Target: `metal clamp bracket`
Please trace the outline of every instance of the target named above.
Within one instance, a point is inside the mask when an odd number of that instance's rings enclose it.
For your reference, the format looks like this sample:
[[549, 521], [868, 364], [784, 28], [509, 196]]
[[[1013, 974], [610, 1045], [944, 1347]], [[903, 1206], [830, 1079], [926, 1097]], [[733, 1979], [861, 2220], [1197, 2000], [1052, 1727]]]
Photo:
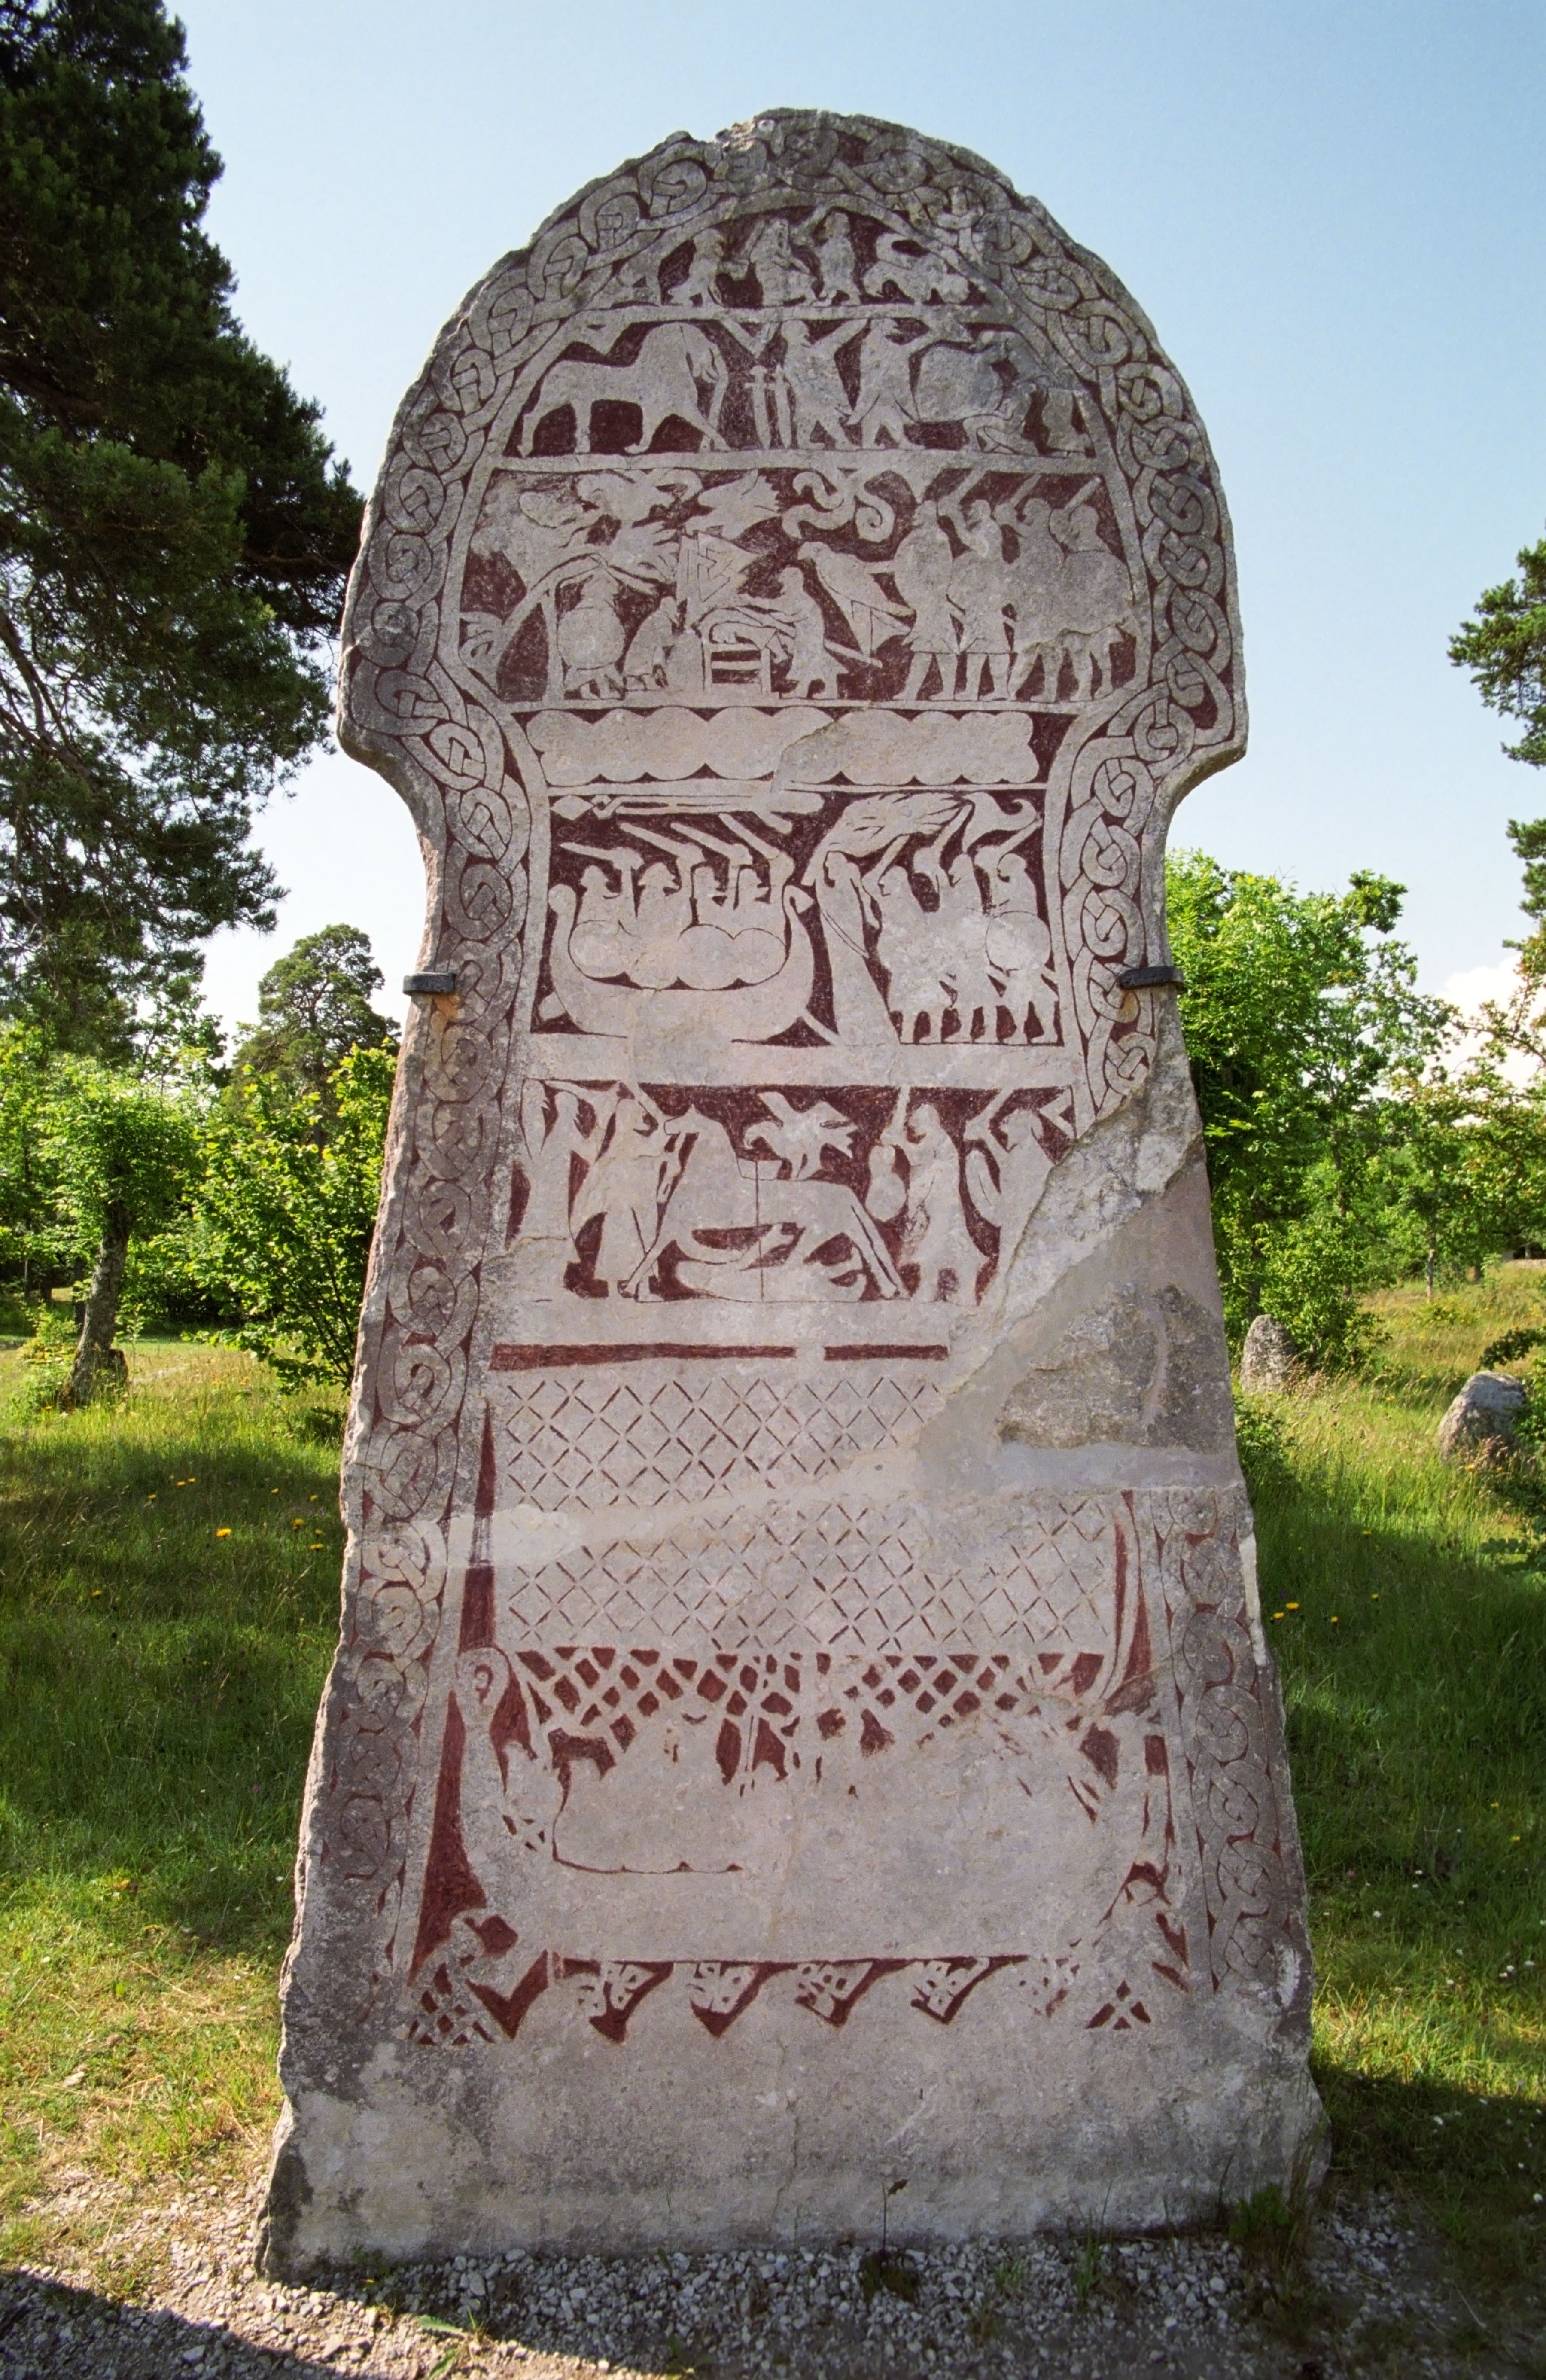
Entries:
[[1128, 969], [1116, 978], [1120, 989], [1138, 990], [1169, 987], [1183, 991], [1187, 987], [1180, 970], [1173, 965], [1153, 965]]

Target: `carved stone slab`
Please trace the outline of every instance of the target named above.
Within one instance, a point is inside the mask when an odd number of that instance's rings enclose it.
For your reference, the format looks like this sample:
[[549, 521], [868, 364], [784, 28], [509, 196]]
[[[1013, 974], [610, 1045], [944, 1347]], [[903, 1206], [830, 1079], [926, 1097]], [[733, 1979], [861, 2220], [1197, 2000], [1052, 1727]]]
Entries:
[[322, 1712], [304, 1825], [301, 1921], [285, 1983], [284, 2116], [270, 2198], [270, 2268], [516, 2243], [610, 2248], [868, 2235], [891, 2181], [915, 2235], [1179, 2221], [1312, 2164], [1319, 2109], [1306, 2072], [1310, 1963], [1278, 1699], [1258, 1619], [1195, 1111], [1166, 976], [1162, 849], [1176, 800], [1244, 746], [1228, 525], [1206, 440], [1182, 384], [1114, 277], [978, 159], [876, 121], [781, 112], [706, 143], [681, 137], [581, 195], [472, 292], [398, 416], [349, 598], [341, 734], [411, 807], [430, 873], [425, 968], [455, 983], [418, 1005], [403, 1058], [344, 1475], [349, 1537], [342, 1642]]

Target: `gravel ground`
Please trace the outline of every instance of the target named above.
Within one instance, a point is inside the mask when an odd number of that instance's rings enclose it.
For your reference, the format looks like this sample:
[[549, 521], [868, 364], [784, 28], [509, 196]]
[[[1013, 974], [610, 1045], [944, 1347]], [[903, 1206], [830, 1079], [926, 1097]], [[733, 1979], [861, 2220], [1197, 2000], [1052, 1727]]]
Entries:
[[[107, 2211], [114, 2265], [157, 2275], [131, 2299], [98, 2294], [63, 2268], [0, 2271], [0, 2374], [12, 2380], [249, 2380], [260, 2374], [344, 2373], [399, 2380], [464, 2375], [713, 2374], [719, 2380], [788, 2374], [805, 2380], [911, 2380], [912, 2375], [1045, 2374], [1048, 2380], [1111, 2380], [1152, 2373], [1186, 2380], [1323, 2380], [1351, 2373], [1502, 2380], [1540, 2370], [1484, 2328], [1458, 2293], [1443, 2286], [1431, 2245], [1384, 2201], [1325, 2203], [1289, 2279], [1218, 2238], [898, 2250], [885, 2262], [858, 2249], [604, 2259], [515, 2255], [413, 2266], [330, 2288], [288, 2289], [258, 2279], [251, 2269], [256, 2199], [204, 2192], [148, 2208], [126, 2197]], [[99, 2185], [80, 2193], [98, 2232], [105, 2211]]]

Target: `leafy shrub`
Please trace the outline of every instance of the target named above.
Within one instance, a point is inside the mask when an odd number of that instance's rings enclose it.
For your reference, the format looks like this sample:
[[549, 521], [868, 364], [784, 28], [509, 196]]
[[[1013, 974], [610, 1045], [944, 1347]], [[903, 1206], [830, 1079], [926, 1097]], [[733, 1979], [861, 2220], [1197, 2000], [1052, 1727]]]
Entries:
[[33, 1331], [21, 1349], [19, 1373], [8, 1402], [8, 1417], [19, 1421], [34, 1419], [49, 1412], [63, 1409], [66, 1402], [77, 1337], [71, 1309], [50, 1303], [39, 1305], [32, 1317]]
[[349, 1380], [376, 1214], [396, 1052], [387, 1048], [353, 1050], [330, 1078], [330, 1116], [317, 1093], [296, 1095], [272, 1076], [248, 1076], [204, 1128], [204, 1176], [196, 1195], [193, 1222], [196, 1269], [209, 1291], [235, 1305], [241, 1319], [220, 1336], [269, 1361], [287, 1387]]
[[1382, 1336], [1382, 1327], [1361, 1302], [1369, 1272], [1369, 1255], [1361, 1235], [1333, 1212], [1323, 1210], [1281, 1225], [1267, 1245], [1261, 1278], [1261, 1309], [1280, 1319], [1304, 1360], [1323, 1371], [1340, 1371], [1357, 1367]]
[[1478, 1368], [1485, 1370], [1518, 1361], [1546, 1343], [1546, 1328], [1521, 1327], [1504, 1333], [1488, 1343], [1481, 1352]]
[[1251, 1494], [1286, 1483], [1289, 1474], [1287, 1440], [1283, 1417], [1273, 1400], [1237, 1393], [1235, 1399], [1235, 1423], [1237, 1450]]

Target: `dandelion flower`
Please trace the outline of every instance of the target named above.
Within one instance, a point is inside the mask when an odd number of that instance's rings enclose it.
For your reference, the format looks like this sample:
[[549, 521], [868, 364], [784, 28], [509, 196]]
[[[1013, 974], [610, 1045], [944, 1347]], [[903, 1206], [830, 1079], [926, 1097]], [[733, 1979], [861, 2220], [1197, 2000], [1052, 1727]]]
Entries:
[[215, 1534], [217, 1538], [229, 1537], [232, 1534], [232, 1529], [228, 1527], [217, 1528]]
[[1286, 1609], [1290, 1611], [1297, 1610], [1300, 1608], [1299, 1604], [1296, 1601], [1290, 1601], [1286, 1605]]

